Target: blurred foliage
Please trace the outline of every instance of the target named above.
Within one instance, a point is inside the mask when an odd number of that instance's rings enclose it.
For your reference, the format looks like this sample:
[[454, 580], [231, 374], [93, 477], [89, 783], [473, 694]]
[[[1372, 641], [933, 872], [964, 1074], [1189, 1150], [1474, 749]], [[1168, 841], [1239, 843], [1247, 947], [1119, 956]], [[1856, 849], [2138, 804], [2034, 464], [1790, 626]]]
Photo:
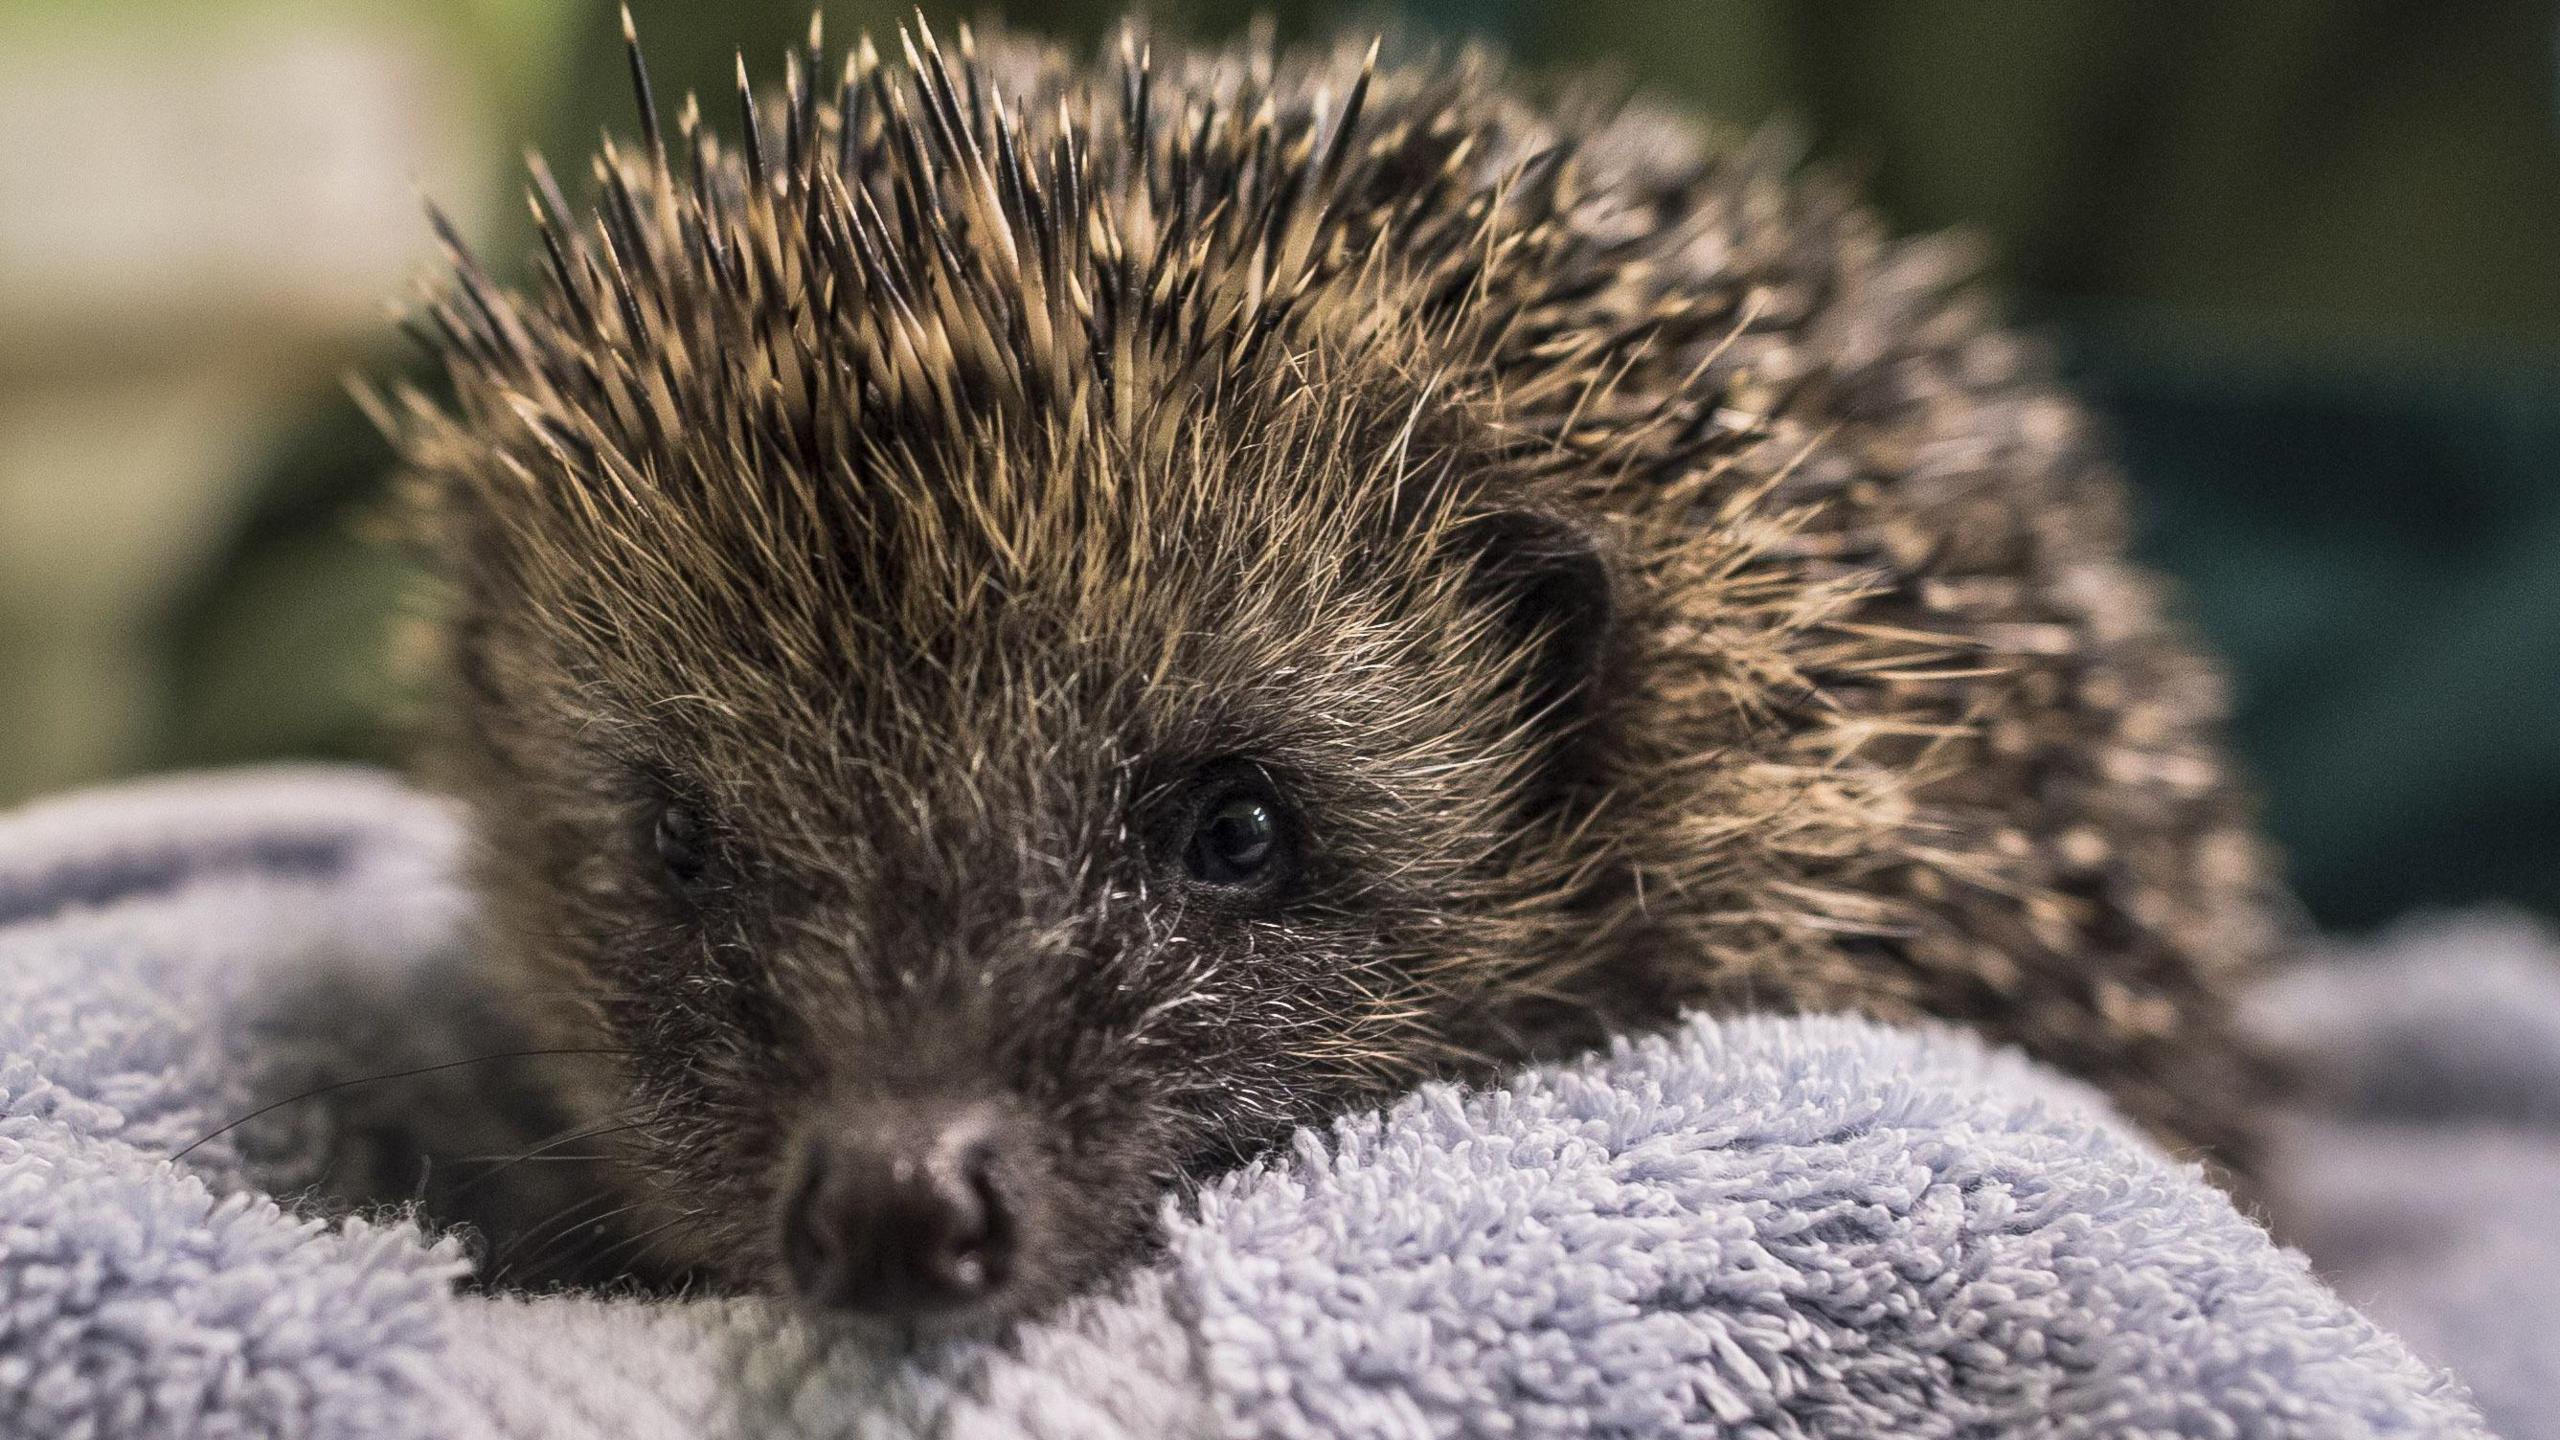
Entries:
[[[2060, 0], [2000, 5], [1961, 0], [1426, 0], [1409, 11], [1422, 29], [1481, 33], [1533, 66], [1602, 67], [1647, 92], [1749, 124], [1777, 118], [1802, 128], [1821, 161], [1861, 178], [1899, 226], [1979, 231], [2026, 320], [2056, 338], [2075, 376], [2114, 421], [2141, 492], [2147, 553], [2184, 582], [2195, 615], [2234, 662], [2241, 741], [2313, 912], [2331, 925], [2368, 924], [2414, 904], [2507, 896], [2560, 912], [2560, 352], [2560, 159], [2553, 77], [2560, 23], [2543, 3], [2404, 4], [2394, 0]], [[278, 458], [257, 507], [220, 563], [176, 600], [167, 633], [175, 687], [158, 762], [191, 764], [283, 753], [393, 755], [380, 660], [400, 584], [395, 560], [357, 545], [349, 519], [374, 505], [388, 456], [344, 405], [329, 405]], [[726, 96], [734, 46], [761, 70], [806, 31], [801, 0], [708, 5], [635, 4], [662, 95]], [[610, 5], [582, 9], [533, 136], [556, 158], [580, 157], [630, 113]], [[1098, 0], [999, 6], [1029, 28], [1089, 42], [1114, 12]], [[1154, 8], [1163, 29], [1215, 35], [1240, 13], [1198, 0]], [[831, 31], [893, 30], [904, 5], [830, 6]], [[1317, 30], [1328, 6], [1276, 6], [1284, 35]], [[493, 238], [493, 257], [518, 253], [522, 234]]]

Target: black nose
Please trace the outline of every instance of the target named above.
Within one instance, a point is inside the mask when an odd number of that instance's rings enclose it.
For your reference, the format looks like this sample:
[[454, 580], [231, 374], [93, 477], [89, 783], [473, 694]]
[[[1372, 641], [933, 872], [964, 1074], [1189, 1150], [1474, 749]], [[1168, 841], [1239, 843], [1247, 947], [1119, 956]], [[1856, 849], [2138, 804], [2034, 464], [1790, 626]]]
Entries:
[[803, 1133], [797, 1167], [784, 1199], [781, 1248], [789, 1280], [804, 1301], [823, 1308], [899, 1318], [955, 1310], [984, 1300], [1003, 1287], [1011, 1257], [1012, 1228], [996, 1179], [1000, 1147], [997, 1116], [989, 1107], [878, 1106], [816, 1120]]

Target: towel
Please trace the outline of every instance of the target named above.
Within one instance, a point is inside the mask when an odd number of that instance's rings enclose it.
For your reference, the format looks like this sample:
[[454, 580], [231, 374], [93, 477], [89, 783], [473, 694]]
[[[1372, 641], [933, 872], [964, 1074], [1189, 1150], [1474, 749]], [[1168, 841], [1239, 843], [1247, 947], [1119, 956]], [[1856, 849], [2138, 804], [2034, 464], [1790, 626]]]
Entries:
[[[2414, 1351], [2083, 1087], [1958, 1031], [1831, 1017], [1704, 1018], [1474, 1092], [1431, 1086], [1168, 1203], [1164, 1250], [1134, 1275], [1005, 1335], [909, 1346], [809, 1322], [757, 1297], [493, 1293], [461, 1286], [473, 1251], [418, 1207], [455, 1114], [521, 1103], [520, 1075], [450, 1062], [499, 1050], [505, 1010], [476, 984], [454, 818], [441, 804], [369, 772], [301, 769], [150, 782], [40, 805], [0, 820], [0, 1437], [110, 1437], [1423, 1436], [2485, 1436], [2459, 1373], [2505, 1404], [2510, 1436], [2549, 1435], [2547, 1365], [2552, 1264], [2529, 1229], [2468, 1231], [2479, 1213], [2525, 1214], [2532, 1184], [2486, 1153], [2464, 1168], [2344, 1183], [2403, 1155], [2451, 1155], [2480, 1126], [2547, 1127], [2560, 1086], [2560, 1012], [2420, 1004], [2373, 978], [2268, 997], [2271, 1014], [2358, 1051], [2335, 1114], [2295, 1127], [2284, 1153], [2336, 1193], [2304, 1208], [2349, 1263], [2339, 1283], [2428, 1348]], [[2506, 1026], [2493, 1058], [2435, 1033], [2486, 1022]], [[2551, 978], [2506, 955], [2524, 991]]]

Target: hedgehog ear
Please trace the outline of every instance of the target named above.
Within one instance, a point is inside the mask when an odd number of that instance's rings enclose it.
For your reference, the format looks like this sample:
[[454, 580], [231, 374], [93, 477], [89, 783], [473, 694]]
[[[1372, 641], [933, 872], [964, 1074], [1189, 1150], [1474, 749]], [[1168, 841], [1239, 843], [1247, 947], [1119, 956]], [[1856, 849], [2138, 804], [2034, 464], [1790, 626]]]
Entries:
[[1510, 633], [1532, 648], [1521, 696], [1524, 714], [1540, 718], [1539, 729], [1554, 738], [1552, 771], [1561, 791], [1575, 790], [1592, 777], [1600, 752], [1612, 672], [1622, 630], [1616, 568], [1600, 541], [1580, 523], [1541, 510], [1507, 509], [1474, 517], [1462, 527], [1460, 545], [1471, 567], [1470, 587], [1497, 609]]

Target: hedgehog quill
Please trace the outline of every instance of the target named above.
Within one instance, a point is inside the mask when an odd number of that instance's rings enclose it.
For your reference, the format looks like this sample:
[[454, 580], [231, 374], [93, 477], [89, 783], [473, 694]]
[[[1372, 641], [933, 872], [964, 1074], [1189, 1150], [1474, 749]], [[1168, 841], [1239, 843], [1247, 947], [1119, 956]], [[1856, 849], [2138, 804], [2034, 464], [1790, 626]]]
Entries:
[[1904, 241], [1787, 156], [1634, 106], [1532, 101], [1480, 56], [1380, 65], [1375, 48], [1175, 50], [1130, 34], [1094, 64], [1019, 38], [912, 30], [889, 61], [863, 40], [834, 69], [814, 27], [775, 98], [741, 87], [730, 145], [688, 103], [665, 130], [634, 42], [639, 143], [604, 147], [584, 220], [535, 161], [541, 265], [523, 294], [501, 287], [459, 243], [420, 327], [453, 378], [450, 405], [403, 392], [384, 408], [441, 590], [442, 776], [470, 804], [496, 955], [558, 1042], [628, 1054], [576, 1101], [626, 1123], [614, 1172], [653, 1256], [826, 1310], [959, 1324], [1035, 1311], [1141, 1256], [1165, 1195], [1343, 1112], [1707, 1010], [1843, 1009], [1967, 1024], [2088, 1079], [2171, 1144], [2242, 1168], [2262, 1069], [2232, 1028], [2227, 995], [2277, 940], [2269, 867], [2216, 745], [2219, 686], [2121, 552], [2120, 492], [2082, 416], [1971, 294], [1948, 246]]

